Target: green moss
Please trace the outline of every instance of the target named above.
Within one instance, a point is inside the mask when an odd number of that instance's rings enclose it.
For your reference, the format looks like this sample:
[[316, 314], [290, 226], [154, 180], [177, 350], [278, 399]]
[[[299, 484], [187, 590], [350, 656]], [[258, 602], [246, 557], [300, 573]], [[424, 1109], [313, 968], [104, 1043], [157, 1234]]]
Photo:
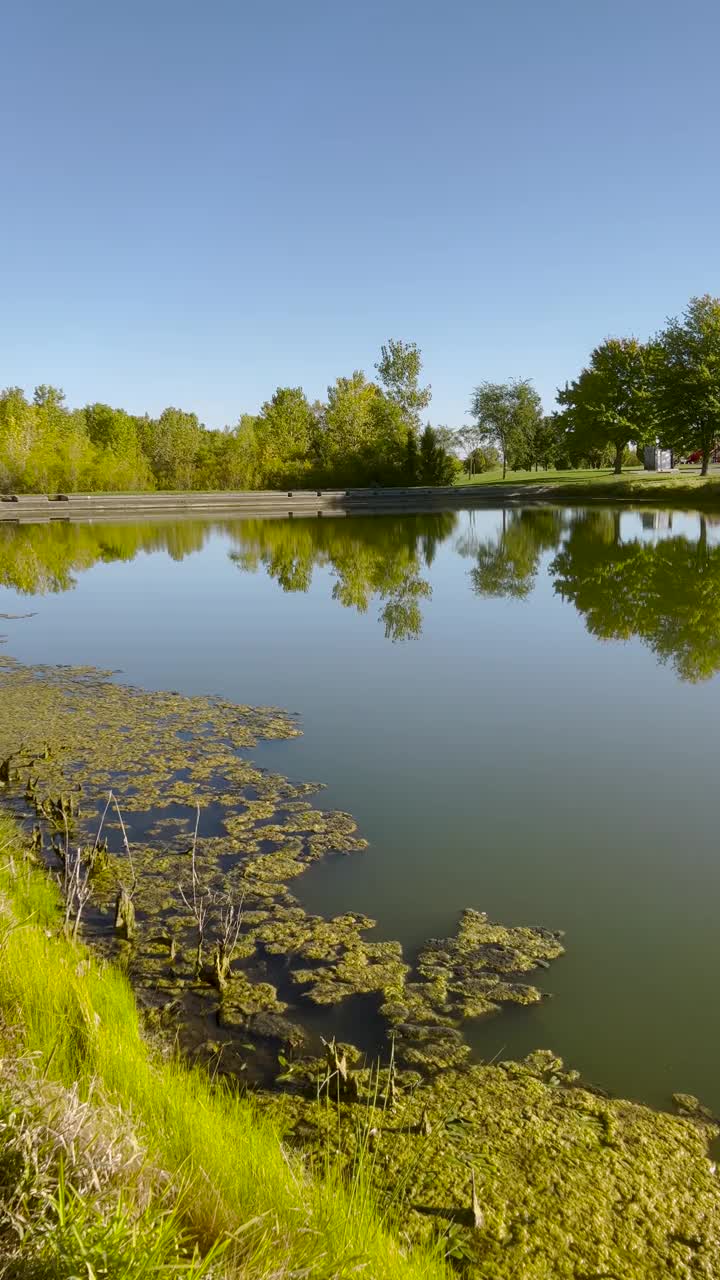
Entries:
[[229, 1027], [240, 1022], [241, 1026], [249, 1015], [264, 1012], [282, 1013], [288, 1008], [287, 1004], [278, 999], [276, 987], [266, 982], [251, 982], [245, 975], [239, 974], [223, 994], [221, 1003], [219, 1020], [222, 1026]]
[[[554, 1054], [539, 1052], [524, 1062], [448, 1069], [424, 1082], [400, 1072], [393, 1108], [387, 1108], [383, 1078], [360, 1072], [360, 1100], [367, 1113], [367, 1129], [358, 1129], [355, 1108], [341, 1105], [329, 1112], [299, 1097], [270, 1099], [267, 1104], [281, 1119], [287, 1134], [319, 1154], [331, 1139], [338, 1158], [352, 1168], [372, 1132], [376, 1189], [382, 1196], [391, 1185], [401, 1205], [401, 1225], [412, 1240], [444, 1236], [450, 1254], [464, 1263], [470, 1275], [500, 1280], [570, 1280], [617, 1276], [618, 1280], [710, 1280], [720, 1274], [720, 1187], [708, 1154], [708, 1127], [657, 1112], [633, 1103], [602, 1098], [577, 1085]], [[472, 1178], [475, 1182], [479, 1227], [472, 1205]]]
[[[468, 1067], [462, 1021], [497, 1011], [504, 1003], [533, 1003], [542, 993], [523, 978], [563, 954], [560, 936], [539, 927], [504, 927], [477, 911], [464, 911], [455, 936], [426, 943], [412, 971], [398, 943], [368, 940], [374, 921], [351, 912], [330, 920], [306, 914], [287, 886], [317, 858], [365, 847], [350, 816], [313, 809], [306, 798], [312, 789], [261, 771], [240, 755], [258, 736], [293, 736], [298, 728], [279, 713], [126, 688], [95, 672], [78, 669], [31, 669], [0, 660], [0, 761], [8, 762], [0, 780], [7, 799], [35, 810], [42, 831], [66, 821], [86, 848], [92, 846], [101, 807], [111, 786], [119, 795], [130, 838], [132, 868], [116, 820], [106, 824], [110, 847], [93, 868], [94, 905], [106, 922], [97, 937], [159, 1007], [156, 1019], [212, 1016], [229, 1037], [221, 1046], [225, 1061], [244, 1068], [248, 1039], [273, 1044], [291, 1095], [262, 1095], [262, 1103], [319, 1164], [332, 1157], [349, 1171], [371, 1146], [370, 1176], [380, 1197], [390, 1194], [410, 1240], [442, 1235], [447, 1252], [475, 1276], [506, 1280], [595, 1280], [602, 1275], [631, 1280], [710, 1280], [720, 1274], [720, 1201], [707, 1143], [717, 1133], [711, 1115], [690, 1095], [676, 1095], [677, 1118], [584, 1090], [555, 1055], [539, 1051], [524, 1062]], [[335, 1101], [327, 1061], [308, 1057], [289, 1064], [277, 1051], [307, 1049], [305, 1032], [285, 1013], [311, 1003], [330, 1006], [357, 994], [376, 995], [394, 1050], [393, 1066], [374, 1073], [351, 1046], [333, 1046], [333, 1056], [349, 1073], [341, 1097], [357, 1097], [362, 1107]], [[189, 889], [195, 802], [213, 805], [215, 832], [201, 833], [195, 849], [200, 892], [207, 897], [208, 958], [225, 903], [242, 904], [242, 925], [225, 989], [214, 991], [205, 966], [196, 971], [196, 923], [177, 886]], [[135, 920], [131, 939], [116, 940], [112, 927], [118, 880], [132, 887]], [[298, 1002], [283, 1001], [270, 980], [279, 956]]]
[[[105, 816], [105, 833], [110, 846], [93, 865], [93, 898], [102, 918], [111, 923], [121, 883], [125, 886], [115, 939], [109, 927], [96, 929], [100, 943], [120, 959], [136, 986], [169, 993], [178, 1001], [179, 1017], [208, 1017], [220, 1000], [220, 1017], [241, 1034], [248, 1018], [260, 1013], [278, 1015], [286, 1010], [264, 971], [273, 957], [284, 957], [297, 1011], [310, 1004], [332, 1007], [355, 995], [376, 995], [400, 1064], [430, 1072], [464, 1061], [469, 1052], [459, 1029], [464, 1019], [495, 1012], [502, 1003], [533, 1003], [542, 993], [516, 979], [563, 952], [558, 936], [538, 928], [507, 928], [476, 911], [464, 911], [455, 937], [427, 942], [412, 973], [398, 942], [368, 940], [374, 921], [355, 912], [328, 919], [306, 913], [288, 887], [314, 861], [336, 852], [355, 853], [367, 846], [350, 814], [314, 809], [308, 797], [318, 787], [261, 771], [243, 753], [260, 737], [295, 736], [297, 723], [273, 709], [235, 706], [220, 699], [144, 691], [118, 684], [107, 674], [80, 668], [29, 668], [5, 659], [0, 664], [0, 754], [6, 793], [20, 794], [46, 825], [63, 832], [67, 820], [75, 836], [91, 847], [109, 790], [117, 795], [129, 837], [130, 856], [114, 806]], [[242, 923], [233, 956], [219, 977], [212, 963], [221, 934], [222, 913], [229, 902], [242, 906]], [[206, 918], [201, 948], [190, 902], [191, 846]], [[202, 809], [211, 805], [213, 831], [205, 832]], [[195, 805], [201, 808], [199, 837], [194, 840]]]

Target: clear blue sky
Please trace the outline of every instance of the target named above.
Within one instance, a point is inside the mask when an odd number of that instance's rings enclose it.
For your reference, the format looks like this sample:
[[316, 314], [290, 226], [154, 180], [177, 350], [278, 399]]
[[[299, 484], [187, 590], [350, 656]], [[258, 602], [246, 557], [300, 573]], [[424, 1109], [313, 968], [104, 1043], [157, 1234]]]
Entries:
[[338, 375], [371, 366], [388, 335], [418, 341], [433, 388], [432, 421], [461, 424], [474, 383], [531, 376], [550, 408], [556, 386], [577, 372], [592, 345], [610, 333], [648, 335], [697, 292], [720, 293], [720, 102], [718, 88], [720, 5], [708, 0], [343, 0], [6, 0], [2, 16], [2, 199], [0, 203], [0, 384], [60, 383], [72, 405], [101, 398], [139, 412], [179, 404], [219, 427], [256, 408], [278, 384], [302, 385], [313, 399]]

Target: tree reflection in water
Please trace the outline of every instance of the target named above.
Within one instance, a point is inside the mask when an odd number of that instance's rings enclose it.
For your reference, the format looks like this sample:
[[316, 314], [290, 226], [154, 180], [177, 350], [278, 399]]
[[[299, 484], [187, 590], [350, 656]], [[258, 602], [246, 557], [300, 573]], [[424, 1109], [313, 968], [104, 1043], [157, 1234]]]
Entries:
[[395, 641], [419, 637], [422, 629], [421, 601], [429, 599], [433, 590], [420, 571], [432, 564], [438, 545], [451, 535], [458, 519], [454, 512], [392, 517], [355, 517], [350, 520], [328, 519], [275, 521], [269, 520], [244, 521], [233, 537], [242, 545], [230, 556], [243, 571], [255, 572], [261, 567], [287, 592], [308, 592], [316, 567], [329, 567], [335, 579], [331, 597], [345, 607], [366, 613], [374, 596], [381, 602], [380, 615], [386, 638]]
[[[622, 538], [622, 509], [610, 507], [574, 511], [552, 507], [503, 510], [500, 529], [493, 537], [475, 537], [470, 516], [465, 531], [455, 542], [456, 552], [472, 561], [469, 577], [473, 592], [482, 597], [527, 599], [536, 583], [545, 552], [556, 552], [546, 567], [558, 595], [579, 610], [591, 635], [612, 641], [640, 637], [661, 662], [670, 662], [681, 679], [695, 682], [708, 679], [720, 669], [720, 549], [709, 532], [719, 518], [700, 514], [698, 537], [672, 534], [672, 513], [644, 512], [641, 519], [660, 535]], [[440, 544], [453, 535], [459, 518], [451, 512], [414, 515], [317, 519], [131, 522], [90, 525], [63, 522], [21, 525], [0, 522], [0, 585], [30, 596], [72, 590], [76, 575], [101, 562], [130, 561], [142, 552], [163, 551], [177, 561], [203, 548], [209, 538], [218, 531], [230, 541], [232, 562], [245, 573], [266, 572], [285, 592], [308, 592], [317, 567], [332, 571], [332, 598], [344, 607], [366, 613], [376, 599], [387, 639], [398, 641], [421, 635], [423, 604], [433, 593], [426, 573]]]

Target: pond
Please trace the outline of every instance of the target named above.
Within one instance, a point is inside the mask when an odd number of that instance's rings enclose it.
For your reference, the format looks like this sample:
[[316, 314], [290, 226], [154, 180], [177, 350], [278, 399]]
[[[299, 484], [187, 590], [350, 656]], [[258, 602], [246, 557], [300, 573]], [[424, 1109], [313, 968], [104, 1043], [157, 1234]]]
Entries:
[[694, 1093], [720, 1111], [720, 1043], [716, 990], [720, 965], [717, 741], [720, 716], [720, 520], [693, 512], [537, 507], [404, 516], [162, 523], [0, 525], [0, 614], [34, 616], [2, 620], [6, 651], [24, 662], [86, 664], [119, 669], [132, 684], [280, 707], [299, 714], [304, 737], [260, 743], [252, 760], [295, 779], [327, 783], [320, 805], [352, 813], [370, 846], [363, 855], [317, 862], [293, 888], [305, 907], [325, 915], [358, 910], [378, 920], [377, 938], [400, 939], [410, 954], [428, 938], [453, 933], [460, 910], [471, 905], [508, 924], [536, 924], [565, 931], [566, 954], [535, 980], [553, 998], [472, 1023], [466, 1032], [479, 1057], [520, 1056], [538, 1047], [552, 1047], [589, 1080], [614, 1092], [665, 1106], [674, 1089]]

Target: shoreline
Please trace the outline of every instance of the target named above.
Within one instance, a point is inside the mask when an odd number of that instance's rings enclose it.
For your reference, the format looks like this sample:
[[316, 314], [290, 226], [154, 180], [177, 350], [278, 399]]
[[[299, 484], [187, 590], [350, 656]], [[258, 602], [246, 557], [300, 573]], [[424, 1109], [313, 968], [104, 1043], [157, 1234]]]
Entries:
[[[123, 969], [63, 929], [60, 893], [18, 829], [0, 815], [0, 845], [10, 857], [0, 871], [0, 937], [3, 943], [0, 1013], [13, 1036], [0, 1032], [0, 1122], [9, 1111], [43, 1175], [41, 1228], [28, 1224], [12, 1250], [17, 1263], [37, 1250], [67, 1259], [70, 1244], [79, 1245], [83, 1263], [93, 1257], [93, 1243], [111, 1217], [119, 1261], [156, 1246], [160, 1221], [166, 1221], [165, 1245], [186, 1280], [207, 1276], [200, 1261], [223, 1260], [222, 1280], [267, 1280], [266, 1263], [280, 1253], [326, 1280], [352, 1274], [360, 1262], [388, 1280], [442, 1280], [460, 1259], [464, 1275], [531, 1280], [576, 1280], [577, 1275], [622, 1275], [624, 1280], [715, 1275], [720, 1259], [720, 1189], [710, 1148], [719, 1128], [695, 1099], [676, 1095], [676, 1116], [596, 1091], [547, 1049], [523, 1059], [447, 1068], [425, 1082], [413, 1072], [364, 1065], [340, 1045], [335, 1073], [313, 1077], [287, 1063], [282, 1090], [239, 1091], [166, 1047], [172, 1030], [146, 1024]], [[115, 1149], [130, 1145], [134, 1164], [103, 1174], [102, 1200], [83, 1194], [82, 1182], [100, 1140]], [[52, 1135], [59, 1111], [82, 1125], [69, 1157]], [[7, 1130], [0, 1157], [15, 1158], [11, 1130]], [[56, 1214], [55, 1205], [70, 1192], [69, 1207]], [[8, 1236], [0, 1199], [0, 1230]]]
[[[350, 911], [338, 918], [309, 917], [286, 888], [308, 862], [363, 848], [350, 815], [311, 810], [306, 787], [258, 770], [235, 752], [260, 738], [297, 736], [297, 725], [281, 712], [116, 685], [91, 669], [29, 668], [4, 659], [5, 709], [18, 741], [4, 744], [2, 792], [18, 817], [38, 822], [32, 843], [22, 842], [0, 815], [0, 843], [11, 855], [0, 871], [0, 1014], [26, 1038], [15, 1042], [18, 1065], [33, 1055], [42, 1080], [96, 1087], [122, 1112], [139, 1117], [138, 1139], [177, 1185], [187, 1168], [208, 1188], [202, 1209], [190, 1212], [190, 1232], [205, 1245], [208, 1196], [223, 1228], [209, 1243], [233, 1238], [247, 1213], [282, 1213], [293, 1224], [292, 1188], [301, 1183], [311, 1202], [301, 1207], [309, 1229], [337, 1198], [336, 1215], [348, 1224], [342, 1242], [363, 1255], [368, 1227], [372, 1260], [388, 1278], [444, 1275], [442, 1257], [463, 1259], [469, 1275], [545, 1280], [551, 1266], [558, 1280], [575, 1280], [578, 1274], [622, 1274], [625, 1280], [715, 1274], [720, 1264], [720, 1189], [709, 1151], [718, 1126], [694, 1098], [675, 1095], [676, 1116], [593, 1088], [547, 1049], [519, 1061], [469, 1062], [461, 1044], [462, 1019], [491, 1011], [496, 1000], [524, 1004], [534, 999], [526, 974], [562, 953], [559, 935], [540, 927], [506, 927], [468, 909], [454, 938], [431, 940], [413, 973], [396, 944], [363, 940], [369, 921]], [[152, 830], [133, 832], [133, 810], [180, 805], [188, 814], [199, 793], [208, 804], [220, 777], [252, 792], [198, 846], [199, 893], [242, 904], [244, 933], [227, 969], [200, 963], [193, 919], [178, 920], [166, 893], [189, 876], [188, 820], [161, 818]], [[328, 1044], [327, 1061], [292, 1044], [283, 996], [263, 965], [274, 956], [294, 973], [300, 996], [332, 1008], [354, 992], [381, 993], [392, 1044], [389, 1061], [370, 1063], [350, 1044]], [[47, 861], [62, 866], [63, 829], [83, 846], [107, 930], [90, 929], [85, 943], [65, 924]], [[273, 1085], [238, 1097], [222, 1079], [248, 1080], [241, 1062], [221, 1061], [223, 1039], [246, 1055], [256, 1034], [274, 1039], [280, 1072]], [[169, 1060], [159, 1048], [170, 1036], [181, 1050], [182, 993], [217, 1020], [208, 1059], [181, 1052]], [[112, 850], [92, 842], [97, 806], [117, 770], [125, 774], [131, 851], [121, 821], [113, 823]], [[246, 1144], [255, 1163], [251, 1190], [236, 1185], [233, 1171]], [[125, 884], [139, 911], [112, 921], [112, 901]], [[367, 1217], [355, 1227], [342, 1203], [358, 1186]], [[204, 937], [205, 961], [223, 957], [212, 937]], [[37, 746], [27, 744], [28, 721], [37, 727]], [[257, 835], [278, 845], [275, 853], [257, 845]], [[68, 1000], [81, 1011], [79, 1038]], [[288, 1254], [302, 1248], [289, 1227]], [[275, 1163], [269, 1182], [264, 1167], [270, 1148]], [[188, 1122], [199, 1104], [203, 1130]], [[482, 967], [489, 954], [497, 959], [497, 972]], [[259, 1274], [239, 1260], [244, 1280]]]
[[653, 478], [631, 472], [621, 477], [603, 476], [595, 480], [493, 482], [445, 487], [264, 491], [30, 494], [0, 496], [0, 522], [21, 523], [102, 520], [130, 517], [154, 517], [162, 515], [231, 516], [350, 516], [356, 514], [393, 514], [478, 507], [524, 506], [560, 502], [567, 504], [639, 504], [720, 507], [720, 479], [695, 477]]

